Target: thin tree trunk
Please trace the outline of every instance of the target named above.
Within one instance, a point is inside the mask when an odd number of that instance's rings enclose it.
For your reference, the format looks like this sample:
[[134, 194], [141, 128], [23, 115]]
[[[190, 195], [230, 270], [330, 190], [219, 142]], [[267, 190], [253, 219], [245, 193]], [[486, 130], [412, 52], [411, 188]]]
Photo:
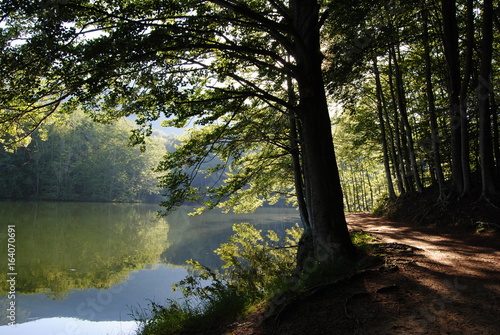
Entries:
[[[300, 216], [305, 229], [309, 229], [311, 228], [304, 190], [303, 172], [301, 164], [300, 149], [300, 141], [297, 130], [298, 126], [296, 118], [292, 110], [290, 113], [289, 117], [290, 123], [290, 152], [292, 160], [292, 166], [294, 177], [294, 183]], [[288, 76], [287, 80], [288, 88], [288, 92], [290, 103], [292, 106], [296, 104], [296, 95], [294, 90], [291, 76]]]
[[466, 59], [464, 68], [463, 81], [461, 85], [460, 96], [460, 109], [461, 131], [461, 152], [463, 176], [463, 191], [461, 196], [464, 197], [470, 195], [471, 189], [470, 162], [470, 155], [467, 112], [467, 95], [472, 69], [473, 56], [474, 34], [473, 0], [467, 0], [467, 12], [466, 47]]
[[396, 90], [398, 99], [397, 99], [399, 108], [405, 131], [407, 147], [407, 153], [410, 165], [411, 172], [413, 177], [413, 181], [417, 189], [417, 192], [421, 193], [423, 190], [423, 188], [418, 171], [418, 167], [416, 161], [412, 131], [409, 121], [407, 112], [406, 99], [403, 81], [403, 77], [402, 72], [399, 66], [398, 56], [399, 52], [399, 45], [398, 48], [397, 53], [394, 47], [391, 48], [393, 56], [395, 73], [396, 77]]
[[400, 130], [399, 115], [397, 105], [397, 100], [395, 94], [393, 79], [392, 63], [391, 58], [393, 57], [389, 57], [389, 85], [392, 102], [393, 106], [394, 114], [394, 126], [396, 149], [396, 154], [399, 164], [401, 171], [402, 178], [405, 192], [412, 192], [413, 189], [412, 184], [408, 182], [407, 173], [408, 173], [406, 167], [405, 168], [404, 151], [402, 145], [402, 140], [403, 136]]
[[368, 172], [366, 173], [368, 188], [369, 186], [370, 198], [370, 204], [368, 210], [371, 210], [374, 206], [374, 199], [373, 188], [372, 184], [370, 180], [370, 176], [369, 176]]
[[376, 84], [377, 108], [378, 116], [380, 127], [381, 135], [383, 150], [383, 155], [384, 165], [389, 194], [390, 199], [395, 199], [396, 197], [391, 174], [389, 162], [389, 157], [387, 141], [386, 133], [383, 115], [382, 94], [382, 89], [380, 81], [380, 76], [377, 64], [377, 60], [374, 56], [373, 62]]
[[299, 140], [297, 137], [297, 123], [294, 115], [290, 115], [290, 146], [291, 144], [290, 152], [292, 159], [292, 167], [294, 175], [294, 183], [300, 216], [303, 223], [305, 229], [309, 229], [311, 228], [304, 191], [303, 173], [300, 162], [300, 157]]
[[495, 157], [496, 169], [496, 173], [495, 177], [497, 181], [497, 186], [500, 187], [499, 183], [500, 181], [500, 142], [498, 116], [498, 108], [495, 99], [494, 94], [490, 94], [491, 106], [492, 121], [493, 129], [493, 144]]
[[423, 34], [425, 67], [426, 87], [430, 122], [432, 147], [435, 173], [439, 189], [439, 200], [443, 199], [445, 183], [444, 176], [441, 164], [442, 163], [440, 151], [439, 130], [436, 115], [435, 100], [432, 81], [432, 69], [429, 44], [428, 21], [428, 14], [425, 9], [423, 12], [423, 19], [424, 29]]
[[460, 73], [460, 67], [458, 47], [458, 31], [456, 15], [456, 4], [455, 0], [442, 0], [443, 32], [443, 39], [446, 62], [447, 62], [449, 84], [448, 93], [449, 99], [450, 121], [451, 143], [452, 175], [452, 189], [449, 196], [452, 200], [458, 198], [462, 195], [464, 189], [463, 178], [461, 139], [461, 128], [462, 124], [460, 106], [460, 96], [459, 98], [461, 84]]
[[394, 137], [394, 135], [390, 121], [388, 110], [383, 91], [382, 90], [381, 95], [382, 106], [384, 113], [385, 120], [387, 120], [387, 127], [389, 136], [390, 156], [393, 163], [394, 170], [394, 174], [396, 178], [396, 183], [400, 195], [404, 194], [405, 190], [403, 184], [403, 180], [398, 158], [396, 151], [396, 147]]
[[495, 180], [494, 175], [494, 166], [493, 143], [491, 128], [491, 118], [489, 106], [489, 95], [492, 94], [492, 85], [490, 80], [492, 63], [493, 39], [493, 9], [492, 0], [484, 0], [483, 15], [483, 22], [482, 33], [483, 37], [481, 45], [482, 53], [479, 80], [479, 115], [480, 133], [479, 137], [480, 141], [479, 147], [481, 163], [482, 197], [488, 199], [491, 195], [496, 194]]

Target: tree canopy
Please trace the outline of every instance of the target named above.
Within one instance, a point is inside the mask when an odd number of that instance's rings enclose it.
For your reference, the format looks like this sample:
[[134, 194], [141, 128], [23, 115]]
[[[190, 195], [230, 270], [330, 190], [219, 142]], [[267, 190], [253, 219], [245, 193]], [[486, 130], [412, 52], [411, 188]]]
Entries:
[[[274, 202], [278, 196], [294, 196], [306, 228], [299, 253], [322, 260], [353, 253], [343, 212], [344, 205], [339, 176], [349, 169], [371, 169], [355, 162], [361, 155], [346, 155], [348, 163], [338, 168], [331, 131], [329, 99], [341, 102], [348, 119], [336, 124], [353, 135], [353, 150], [378, 146], [381, 152], [377, 159], [383, 167], [389, 196], [422, 191], [426, 185], [439, 184], [441, 199], [454, 200], [471, 194], [471, 176], [475, 169], [481, 174], [482, 196], [485, 200], [497, 193], [499, 180], [498, 115], [492, 78], [498, 70], [495, 61], [499, 53], [494, 42], [499, 37], [492, 28], [498, 21], [496, 1], [475, 2], [450, 0], [413, 2], [281, 0], [263, 1], [212, 0], [208, 1], [131, 0], [103, 1], [68, 0], [55, 2], [29, 3], [22, 1], [3, 1], [1, 9], [1, 68], [0, 121], [4, 144], [25, 143], [33, 131], [56, 112], [81, 108], [100, 123], [135, 113], [138, 127], [131, 136], [134, 143], [143, 143], [145, 135], [151, 134], [150, 122], [163, 117], [167, 125], [180, 127], [190, 122], [196, 126], [177, 151], [166, 155], [158, 170], [165, 172], [160, 183], [168, 189], [169, 200], [163, 204], [169, 208], [186, 199], [201, 201], [208, 208], [223, 204], [240, 209], [250, 209], [264, 201]], [[198, 172], [213, 175], [214, 183], [207, 188], [190, 187]], [[361, 180], [369, 184], [376, 174], [367, 173]], [[215, 167], [206, 168], [207, 161], [219, 159]], [[340, 144], [340, 150], [347, 153], [349, 146]], [[444, 184], [447, 177], [452, 181], [451, 185]]]

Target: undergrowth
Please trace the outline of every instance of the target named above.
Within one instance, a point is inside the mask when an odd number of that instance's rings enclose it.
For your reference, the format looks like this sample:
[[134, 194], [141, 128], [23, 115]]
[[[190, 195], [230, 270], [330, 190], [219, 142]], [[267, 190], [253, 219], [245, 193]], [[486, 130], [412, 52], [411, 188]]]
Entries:
[[[221, 327], [250, 312], [253, 307], [264, 303], [279, 293], [292, 290], [297, 291], [326, 278], [331, 278], [353, 270], [353, 263], [340, 258], [335, 264], [324, 264], [317, 266], [298, 281], [292, 279], [296, 264], [296, 250], [303, 231], [299, 226], [288, 229], [285, 236], [280, 239], [274, 231], [267, 231], [266, 235], [247, 222], [233, 225], [235, 234], [215, 251], [224, 262], [221, 271], [214, 271], [193, 260], [187, 262], [194, 267], [196, 274], [187, 277], [173, 286], [174, 291], [179, 290], [184, 298], [180, 300], [168, 299], [165, 305], [151, 302], [149, 308], [140, 308], [133, 311], [133, 317], [141, 324], [139, 334], [144, 335], [161, 335], [189, 333], [201, 333], [205, 334], [220, 333]], [[374, 241], [372, 236], [355, 230], [352, 234], [353, 243], [363, 251], [368, 251], [369, 243]]]

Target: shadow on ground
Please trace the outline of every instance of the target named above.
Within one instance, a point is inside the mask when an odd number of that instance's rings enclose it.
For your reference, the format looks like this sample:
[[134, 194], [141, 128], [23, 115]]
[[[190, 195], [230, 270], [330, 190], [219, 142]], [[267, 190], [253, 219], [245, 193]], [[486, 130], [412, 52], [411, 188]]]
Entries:
[[365, 212], [346, 215], [351, 229], [362, 230], [378, 238], [375, 252], [385, 256], [385, 263], [376, 265], [347, 279], [335, 284], [323, 286], [294, 301], [278, 314], [261, 322], [262, 317], [256, 313], [249, 319], [235, 324], [225, 334], [284, 334], [288, 335], [301, 334], [465, 334], [497, 335], [500, 329], [500, 240], [498, 235], [455, 231], [451, 228], [417, 227], [373, 217]]

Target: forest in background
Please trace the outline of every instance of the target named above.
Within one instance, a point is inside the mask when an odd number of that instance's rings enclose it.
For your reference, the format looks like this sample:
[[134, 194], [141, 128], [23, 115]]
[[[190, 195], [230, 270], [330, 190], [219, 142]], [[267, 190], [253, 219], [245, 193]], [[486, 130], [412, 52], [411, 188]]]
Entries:
[[81, 112], [76, 111], [70, 115], [62, 116], [50, 124], [45, 125], [35, 133], [29, 145], [10, 151], [0, 150], [0, 198], [11, 199], [122, 202], [159, 202], [161, 198], [160, 190], [157, 185], [157, 174], [154, 170], [165, 151], [174, 149], [175, 138], [157, 133], [146, 142], [146, 150], [142, 152], [139, 147], [129, 146], [129, 135], [133, 125], [130, 121], [123, 119], [107, 124], [94, 123]]

